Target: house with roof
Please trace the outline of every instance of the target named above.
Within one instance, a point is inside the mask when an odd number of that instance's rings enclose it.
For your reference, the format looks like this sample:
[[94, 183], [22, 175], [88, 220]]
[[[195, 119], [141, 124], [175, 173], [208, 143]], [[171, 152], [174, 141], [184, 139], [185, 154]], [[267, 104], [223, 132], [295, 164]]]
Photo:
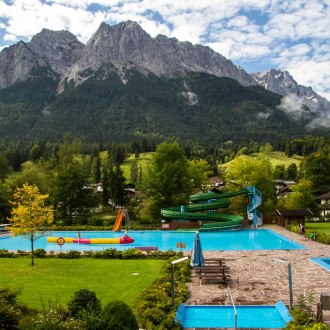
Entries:
[[320, 201], [320, 204], [319, 202], [318, 207], [320, 211], [320, 215], [325, 218], [330, 219], [330, 192], [328, 192], [316, 198], [316, 200]]
[[282, 226], [286, 228], [288, 224], [296, 222], [301, 223], [304, 225], [305, 223], [306, 218], [309, 217], [313, 216], [313, 212], [311, 210], [307, 209], [276, 209], [275, 216], [275, 223]]
[[276, 195], [278, 199], [282, 199], [284, 200], [288, 194], [292, 193], [292, 189], [291, 189], [296, 183], [295, 181], [289, 180], [276, 179], [274, 182], [276, 191]]

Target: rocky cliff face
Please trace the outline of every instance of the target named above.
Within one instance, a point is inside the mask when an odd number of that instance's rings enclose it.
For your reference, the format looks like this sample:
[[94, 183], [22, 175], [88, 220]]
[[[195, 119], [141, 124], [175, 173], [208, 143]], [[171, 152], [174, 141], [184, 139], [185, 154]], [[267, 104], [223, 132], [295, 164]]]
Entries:
[[46, 68], [49, 74], [53, 76], [62, 77], [69, 68], [80, 58], [84, 45], [74, 35], [67, 31], [52, 31], [44, 29], [38, 34], [33, 37], [29, 43], [20, 42], [3, 50], [0, 54], [0, 88], [5, 88], [15, 83], [27, 80], [33, 76], [33, 70], [42, 67]]
[[289, 72], [272, 69], [271, 70], [252, 74], [255, 79], [259, 85], [272, 92], [285, 96], [294, 95], [301, 99], [303, 103], [307, 106], [313, 111], [318, 111], [326, 113], [330, 113], [330, 102], [326, 99], [319, 95], [310, 87], [303, 86], [298, 84], [292, 77]]
[[[221, 77], [229, 77], [238, 81], [243, 85], [247, 86], [256, 84], [255, 80], [242, 69], [234, 65], [228, 60], [208, 47], [197, 45], [193, 45], [187, 42], [180, 42], [173, 38], [169, 38], [160, 35], [153, 39], [135, 22], [128, 21], [111, 27], [103, 22], [96, 32], [87, 43], [85, 48], [81, 57], [68, 72], [64, 79], [68, 81], [74, 81], [76, 85], [87, 79], [102, 67], [108, 67], [108, 70], [116, 70], [118, 74], [123, 74], [128, 69], [135, 69], [145, 74], [152, 73], [157, 76], [172, 77], [177, 73], [186, 72], [206, 72]], [[107, 75], [107, 70], [102, 70], [103, 74]]]
[[53, 31], [44, 29], [32, 38], [28, 46], [32, 51], [42, 57], [48, 64], [53, 71], [63, 76], [66, 71], [80, 58], [85, 45], [77, 39], [74, 35], [67, 31]]
[[42, 67], [48, 67], [47, 63], [42, 57], [35, 53], [29, 48], [27, 44], [22, 41], [14, 45], [4, 49], [0, 54], [0, 88], [4, 88], [21, 81], [24, 81], [30, 78], [33, 68]]

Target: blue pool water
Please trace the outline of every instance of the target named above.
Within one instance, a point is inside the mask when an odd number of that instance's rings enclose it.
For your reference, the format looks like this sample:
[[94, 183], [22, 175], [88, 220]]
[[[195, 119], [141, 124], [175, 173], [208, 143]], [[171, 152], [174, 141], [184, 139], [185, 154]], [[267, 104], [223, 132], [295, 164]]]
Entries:
[[[187, 305], [181, 304], [177, 310], [175, 320], [180, 323], [185, 328], [234, 328], [234, 311], [233, 306], [224, 305], [220, 306], [208, 305]], [[244, 305], [236, 306], [237, 316], [237, 328], [272, 328], [274, 329], [285, 328], [287, 323], [292, 319], [288, 310], [283, 303], [280, 301], [275, 305], [265, 306], [252, 306]]]
[[330, 271], [330, 258], [311, 258], [312, 261], [329, 271]]
[[[268, 229], [248, 229], [250, 230], [220, 232], [200, 233], [203, 250], [208, 251], [233, 250], [289, 250], [304, 249], [304, 247]], [[56, 243], [47, 243], [47, 236], [40, 237], [34, 244], [35, 249], [42, 248], [49, 251], [72, 250], [84, 251], [93, 250], [103, 250], [109, 248], [114, 248], [121, 250], [137, 247], [156, 246], [160, 251], [170, 250], [180, 251], [180, 248], [176, 248], [176, 243], [181, 242], [187, 243], [183, 251], [189, 251], [192, 249], [195, 233], [191, 232], [161, 231], [129, 231], [128, 235], [135, 239], [134, 243], [125, 245], [121, 244], [96, 244], [92, 245], [82, 244], [64, 244], [61, 249]], [[20, 237], [11, 237], [9, 238], [0, 239], [0, 249], [17, 250], [30, 250], [30, 241]], [[104, 232], [87, 232], [81, 232], [81, 238], [115, 238], [123, 236], [123, 232]], [[56, 237], [77, 237], [77, 232], [52, 232], [46, 233], [46, 235]]]

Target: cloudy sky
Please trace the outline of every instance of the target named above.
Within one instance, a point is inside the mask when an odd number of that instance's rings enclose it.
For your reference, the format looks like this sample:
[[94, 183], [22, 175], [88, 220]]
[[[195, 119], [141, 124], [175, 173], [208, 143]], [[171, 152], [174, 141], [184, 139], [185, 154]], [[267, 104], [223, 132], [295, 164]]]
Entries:
[[248, 72], [264, 71], [273, 68], [289, 71], [298, 83], [312, 87], [317, 92], [330, 100], [330, 0], [164, 0], [0, 0], [0, 50], [20, 40], [29, 41], [32, 36], [45, 28], [53, 30], [68, 30], [77, 36], [79, 40], [85, 43], [96, 30], [102, 21], [114, 25], [122, 21], [131, 20], [138, 22], [152, 37], [161, 34], [184, 41], [207, 45], [242, 67]]

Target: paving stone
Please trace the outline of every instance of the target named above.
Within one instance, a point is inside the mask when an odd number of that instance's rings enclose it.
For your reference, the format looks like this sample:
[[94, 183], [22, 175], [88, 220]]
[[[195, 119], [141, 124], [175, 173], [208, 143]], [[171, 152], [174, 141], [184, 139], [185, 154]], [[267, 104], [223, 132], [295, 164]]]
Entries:
[[[231, 280], [227, 285], [200, 284], [199, 280], [192, 278], [192, 282], [188, 285], [191, 295], [187, 303], [195, 304], [197, 300], [199, 304], [216, 304], [219, 300], [222, 304], [224, 297], [227, 297], [227, 288], [230, 287], [233, 298], [238, 304], [255, 304], [272, 305], [281, 300], [289, 306], [288, 269], [286, 264], [274, 261], [279, 259], [286, 260], [291, 263], [293, 284], [293, 297], [294, 303], [297, 302], [297, 297], [302, 294], [308, 294], [312, 289], [317, 302], [321, 292], [330, 292], [330, 272], [320, 266], [309, 260], [309, 258], [330, 257], [330, 246], [326, 245], [304, 238], [300, 235], [291, 232], [277, 225], [268, 225], [261, 228], [268, 228], [281, 235], [299, 244], [304, 246], [307, 250], [283, 250], [261, 251], [204, 251], [205, 258], [225, 258], [226, 264], [229, 268], [230, 272]], [[316, 301], [313, 309], [316, 311]]]

